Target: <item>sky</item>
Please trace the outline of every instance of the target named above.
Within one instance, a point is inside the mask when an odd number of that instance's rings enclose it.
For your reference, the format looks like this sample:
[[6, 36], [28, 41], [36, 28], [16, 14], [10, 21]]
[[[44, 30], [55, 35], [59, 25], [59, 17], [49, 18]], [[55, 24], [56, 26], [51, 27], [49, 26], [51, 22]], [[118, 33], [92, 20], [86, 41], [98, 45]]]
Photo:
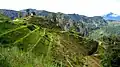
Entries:
[[1, 1], [0, 5], [0, 9], [5, 9], [20, 10], [30, 8], [36, 9], [39, 10], [46, 10], [52, 12], [60, 12], [68, 14], [68, 13], [71, 14], [73, 13], [82, 15], [91, 16], [99, 16], [112, 12], [116, 14], [119, 14], [120, 16], [120, 0], [1, 0], [0, 3]]

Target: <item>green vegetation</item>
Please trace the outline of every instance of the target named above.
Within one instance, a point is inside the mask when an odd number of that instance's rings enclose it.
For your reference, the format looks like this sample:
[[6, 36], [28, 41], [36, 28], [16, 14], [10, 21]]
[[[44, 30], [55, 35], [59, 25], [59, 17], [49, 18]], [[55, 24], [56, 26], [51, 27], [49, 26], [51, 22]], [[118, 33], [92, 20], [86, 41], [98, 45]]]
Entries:
[[100, 29], [96, 30], [92, 32], [91, 33], [89, 36], [89, 38], [96, 40], [100, 42], [101, 42], [101, 46], [100, 49], [97, 49], [103, 51], [101, 52], [97, 51], [101, 54], [101, 58], [102, 62], [101, 60], [102, 67], [119, 67], [120, 66], [119, 61], [120, 63], [120, 56], [119, 58], [120, 52], [119, 54], [120, 48], [119, 50], [120, 46], [120, 34], [119, 36], [120, 32], [119, 34], [120, 30], [120, 23], [113, 22], [115, 23], [111, 22], [113, 23], [109, 23], [108, 26], [103, 27]]
[[[8, 18], [9, 19], [1, 19], [0, 26], [0, 67], [101, 67], [99, 66], [108, 67], [114, 67], [116, 64], [113, 63], [114, 66], [112, 66], [109, 62], [114, 59], [114, 56], [116, 56], [115, 58], [119, 58], [119, 53], [113, 51], [112, 52], [113, 47], [112, 46], [116, 47], [116, 43], [119, 47], [119, 41], [120, 39], [113, 39], [117, 37], [111, 37], [111, 39], [105, 36], [101, 37], [96, 41], [91, 38], [85, 37], [82, 36], [81, 33], [75, 32], [75, 30], [73, 29], [67, 32], [62, 29], [58, 24], [58, 22], [54, 16], [53, 19], [55, 20], [49, 20], [49, 18], [42, 17], [36, 16], [27, 16], [29, 17], [21, 18], [17, 18], [17, 20], [13, 20], [13, 21]], [[102, 60], [101, 64], [100, 65], [100, 60]], [[0, 16], [2, 18], [4, 18], [4, 16]], [[8, 22], [4, 21], [7, 20], [8, 20]], [[111, 53], [109, 54], [110, 51], [112, 51]], [[29, 15], [29, 11], [28, 9], [28, 13]]]
[[8, 23], [6, 22], [10, 22], [11, 19], [6, 16], [5, 16], [2, 14], [0, 14], [0, 23], [4, 22]]
[[105, 48], [104, 54], [102, 58], [102, 62], [101, 62], [103, 66], [104, 67], [119, 67], [120, 66], [119, 61], [120, 63], [120, 56], [119, 58], [120, 52], [119, 54], [120, 48], [120, 36], [116, 35], [118, 36], [112, 35], [108, 37], [105, 36], [101, 38], [101, 41], [105, 42], [105, 46], [104, 44]]
[[120, 33], [120, 23], [115, 23], [117, 22], [111, 23], [113, 22], [110, 23], [106, 26], [100, 28], [100, 29], [92, 31], [89, 36], [91, 38], [97, 40], [104, 36], [117, 35], [119, 35]]

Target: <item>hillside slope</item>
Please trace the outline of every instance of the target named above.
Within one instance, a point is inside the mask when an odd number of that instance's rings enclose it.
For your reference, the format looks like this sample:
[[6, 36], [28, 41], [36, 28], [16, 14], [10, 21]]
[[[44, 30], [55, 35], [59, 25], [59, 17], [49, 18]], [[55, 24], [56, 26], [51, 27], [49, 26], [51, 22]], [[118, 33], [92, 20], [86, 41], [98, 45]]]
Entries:
[[[80, 67], [87, 66], [91, 67], [91, 66], [95, 67], [99, 67], [99, 60], [95, 61], [95, 57], [96, 59], [100, 59], [96, 57], [92, 56], [91, 55], [93, 55], [97, 50], [98, 46], [98, 42], [81, 36], [81, 34], [76, 32], [68, 32], [64, 31], [55, 24], [53, 22], [53, 28], [51, 23], [51, 25], [51, 27], [43, 23], [43, 21], [47, 23], [48, 24], [50, 24], [45, 21], [47, 20], [40, 20], [34, 19], [34, 23], [32, 20], [33, 23], [30, 22], [33, 17], [27, 17], [27, 19], [22, 22], [24, 24], [21, 24], [21, 22], [12, 21], [4, 22], [2, 19], [0, 25], [1, 32], [0, 30], [0, 65], [3, 67]], [[95, 64], [91, 64], [89, 63], [95, 62]], [[92, 57], [88, 57], [88, 59], [87, 58], [86, 56], [90, 56]], [[89, 60], [93, 60], [92, 62], [87, 60]], [[21, 20], [19, 19], [18, 21], [21, 21], [22, 19]], [[86, 61], [87, 61], [89, 62], [87, 63]], [[41, 18], [40, 16], [39, 19]], [[85, 61], [86, 63], [84, 63]]]

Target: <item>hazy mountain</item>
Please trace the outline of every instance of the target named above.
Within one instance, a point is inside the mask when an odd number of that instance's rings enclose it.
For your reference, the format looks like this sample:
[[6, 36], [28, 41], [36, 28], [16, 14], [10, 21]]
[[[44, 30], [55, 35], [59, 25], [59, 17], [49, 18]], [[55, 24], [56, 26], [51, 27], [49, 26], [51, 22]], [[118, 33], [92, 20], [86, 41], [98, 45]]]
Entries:
[[105, 20], [109, 20], [120, 21], [120, 15], [112, 13], [112, 12], [109, 13], [103, 16]]
[[1, 13], [11, 18], [11, 19], [15, 19], [13, 18], [18, 17], [18, 12], [13, 10], [1, 9], [0, 8], [0, 13]]

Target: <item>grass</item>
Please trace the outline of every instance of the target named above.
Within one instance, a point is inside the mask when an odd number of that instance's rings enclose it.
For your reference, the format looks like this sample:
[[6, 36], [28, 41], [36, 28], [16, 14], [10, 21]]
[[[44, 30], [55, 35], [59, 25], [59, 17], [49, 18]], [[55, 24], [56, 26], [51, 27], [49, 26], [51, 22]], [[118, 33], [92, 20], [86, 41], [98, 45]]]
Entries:
[[19, 27], [19, 25], [11, 24], [13, 23], [2, 23], [4, 22], [0, 23], [0, 34], [4, 33], [5, 32], [10, 31], [12, 29]]
[[30, 30], [26, 27], [28, 26], [23, 26], [19, 27], [19, 28], [8, 31], [0, 35], [0, 43], [3, 44], [12, 44], [12, 43], [26, 35], [26, 34], [30, 32]]
[[41, 56], [37, 57], [33, 54], [30, 52], [28, 52], [26, 53], [20, 50], [19, 49], [18, 47], [6, 48], [4, 48], [0, 47], [0, 61], [1, 59], [0, 64], [1, 64], [0, 67], [54, 67], [56, 66], [51, 63], [52, 62], [46, 61], [49, 59], [46, 57]]

